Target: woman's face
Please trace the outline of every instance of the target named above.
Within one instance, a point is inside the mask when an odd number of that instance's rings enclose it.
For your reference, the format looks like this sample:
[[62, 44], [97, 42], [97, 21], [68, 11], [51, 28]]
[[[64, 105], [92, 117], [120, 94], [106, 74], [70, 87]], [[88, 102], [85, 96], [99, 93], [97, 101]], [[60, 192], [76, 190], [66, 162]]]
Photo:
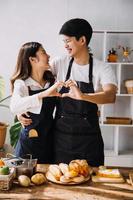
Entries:
[[36, 62], [38, 66], [46, 70], [49, 69], [49, 60], [50, 56], [48, 55], [43, 47], [40, 47], [38, 51], [37, 50], [36, 55], [35, 59], [36, 57]]

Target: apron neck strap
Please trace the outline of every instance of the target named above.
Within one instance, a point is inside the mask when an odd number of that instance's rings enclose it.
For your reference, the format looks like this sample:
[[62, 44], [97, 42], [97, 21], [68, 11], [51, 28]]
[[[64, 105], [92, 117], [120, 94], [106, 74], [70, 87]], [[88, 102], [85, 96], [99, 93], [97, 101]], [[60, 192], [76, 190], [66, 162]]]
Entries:
[[[92, 54], [89, 54], [90, 57], [89, 62], [90, 67], [89, 68], [89, 82], [92, 82], [92, 78], [93, 68], [93, 59]], [[67, 74], [65, 80], [66, 81], [69, 79], [71, 72], [72, 65], [74, 60], [74, 58], [71, 58], [71, 59], [69, 63]]]
[[72, 64], [74, 60], [74, 58], [71, 58], [70, 62], [69, 63], [67, 74], [65, 80], [66, 82], [69, 78], [71, 73]]
[[89, 68], [89, 82], [92, 82], [93, 72], [93, 59], [92, 54], [88, 54], [90, 55], [89, 62], [90, 67]]

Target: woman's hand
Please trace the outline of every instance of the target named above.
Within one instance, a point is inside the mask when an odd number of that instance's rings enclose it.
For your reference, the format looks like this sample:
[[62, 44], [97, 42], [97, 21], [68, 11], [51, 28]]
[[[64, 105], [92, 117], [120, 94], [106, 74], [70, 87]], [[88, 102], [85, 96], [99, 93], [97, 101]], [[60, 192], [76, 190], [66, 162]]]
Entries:
[[27, 114], [29, 113], [25, 113], [21, 115], [17, 115], [17, 117], [23, 128], [24, 127], [30, 125], [32, 123], [32, 119], [26, 117], [31, 117]]
[[79, 100], [82, 100], [83, 93], [81, 92], [77, 86], [76, 82], [71, 80], [69, 80], [65, 82], [65, 87], [66, 87], [70, 88], [69, 93], [66, 93], [62, 94], [62, 97], [68, 97]]
[[57, 82], [52, 86], [46, 90], [40, 93], [39, 92], [38, 98], [41, 99], [47, 97], [60, 96], [62, 95], [58, 92], [58, 88], [59, 89], [64, 85], [66, 85], [62, 82], [60, 81], [58, 82]]

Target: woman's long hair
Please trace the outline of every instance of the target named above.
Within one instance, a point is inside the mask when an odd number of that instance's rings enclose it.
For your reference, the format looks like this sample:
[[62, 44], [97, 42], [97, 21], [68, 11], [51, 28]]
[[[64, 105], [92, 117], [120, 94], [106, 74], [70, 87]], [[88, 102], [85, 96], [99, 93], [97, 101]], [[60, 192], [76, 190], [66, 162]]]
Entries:
[[[29, 42], [22, 45], [22, 46], [20, 50], [18, 55], [17, 62], [16, 66], [15, 71], [12, 76], [11, 79], [11, 89], [13, 92], [14, 84], [15, 80], [18, 79], [26, 80], [31, 74], [32, 67], [30, 62], [29, 57], [35, 57], [36, 55], [36, 53], [42, 45], [40, 43], [36, 42]], [[43, 76], [45, 81], [46, 80], [50, 82], [50, 83], [54, 83], [54, 77], [50, 71], [45, 71], [44, 76]]]

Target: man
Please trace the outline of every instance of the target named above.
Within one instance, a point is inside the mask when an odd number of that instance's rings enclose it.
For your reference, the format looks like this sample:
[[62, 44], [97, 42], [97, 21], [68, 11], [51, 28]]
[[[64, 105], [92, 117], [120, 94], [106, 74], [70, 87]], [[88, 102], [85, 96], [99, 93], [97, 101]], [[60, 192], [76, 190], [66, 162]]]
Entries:
[[104, 147], [99, 125], [97, 111], [98, 111], [97, 104], [113, 103], [115, 101], [116, 91], [116, 80], [111, 67], [106, 65], [100, 61], [93, 59], [92, 55], [88, 51], [88, 45], [92, 36], [92, 27], [85, 19], [72, 19], [64, 23], [60, 31], [60, 34], [63, 35], [63, 40], [66, 48], [68, 52], [68, 56], [61, 58], [54, 59], [51, 63], [53, 71], [57, 78], [57, 80], [66, 81], [66, 89], [64, 86], [61, 90], [62, 98], [59, 97], [57, 101], [57, 108], [56, 112], [54, 133], [55, 137], [55, 160], [57, 163], [62, 162], [68, 163], [74, 159], [86, 159], [90, 165], [95, 166], [104, 165]]
[[88, 50], [88, 46], [91, 39], [93, 30], [90, 24], [86, 20], [77, 18], [76, 19], [72, 19], [64, 23], [59, 33], [63, 35], [63, 39], [65, 46], [68, 52], [68, 56], [53, 59], [53, 61], [51, 61], [52, 71], [55, 75], [57, 79], [65, 82], [66, 86], [62, 88], [60, 92], [63, 95], [57, 99], [57, 107], [55, 117], [54, 138], [54, 142], [55, 162], [58, 163], [62, 162], [67, 163], [74, 159], [86, 159], [90, 165], [95, 166], [104, 165], [104, 146], [99, 125], [98, 116], [97, 114], [98, 110], [97, 104], [113, 103], [115, 101], [116, 91], [117, 90], [115, 76], [111, 68], [111, 67], [96, 59], [94, 59]]

